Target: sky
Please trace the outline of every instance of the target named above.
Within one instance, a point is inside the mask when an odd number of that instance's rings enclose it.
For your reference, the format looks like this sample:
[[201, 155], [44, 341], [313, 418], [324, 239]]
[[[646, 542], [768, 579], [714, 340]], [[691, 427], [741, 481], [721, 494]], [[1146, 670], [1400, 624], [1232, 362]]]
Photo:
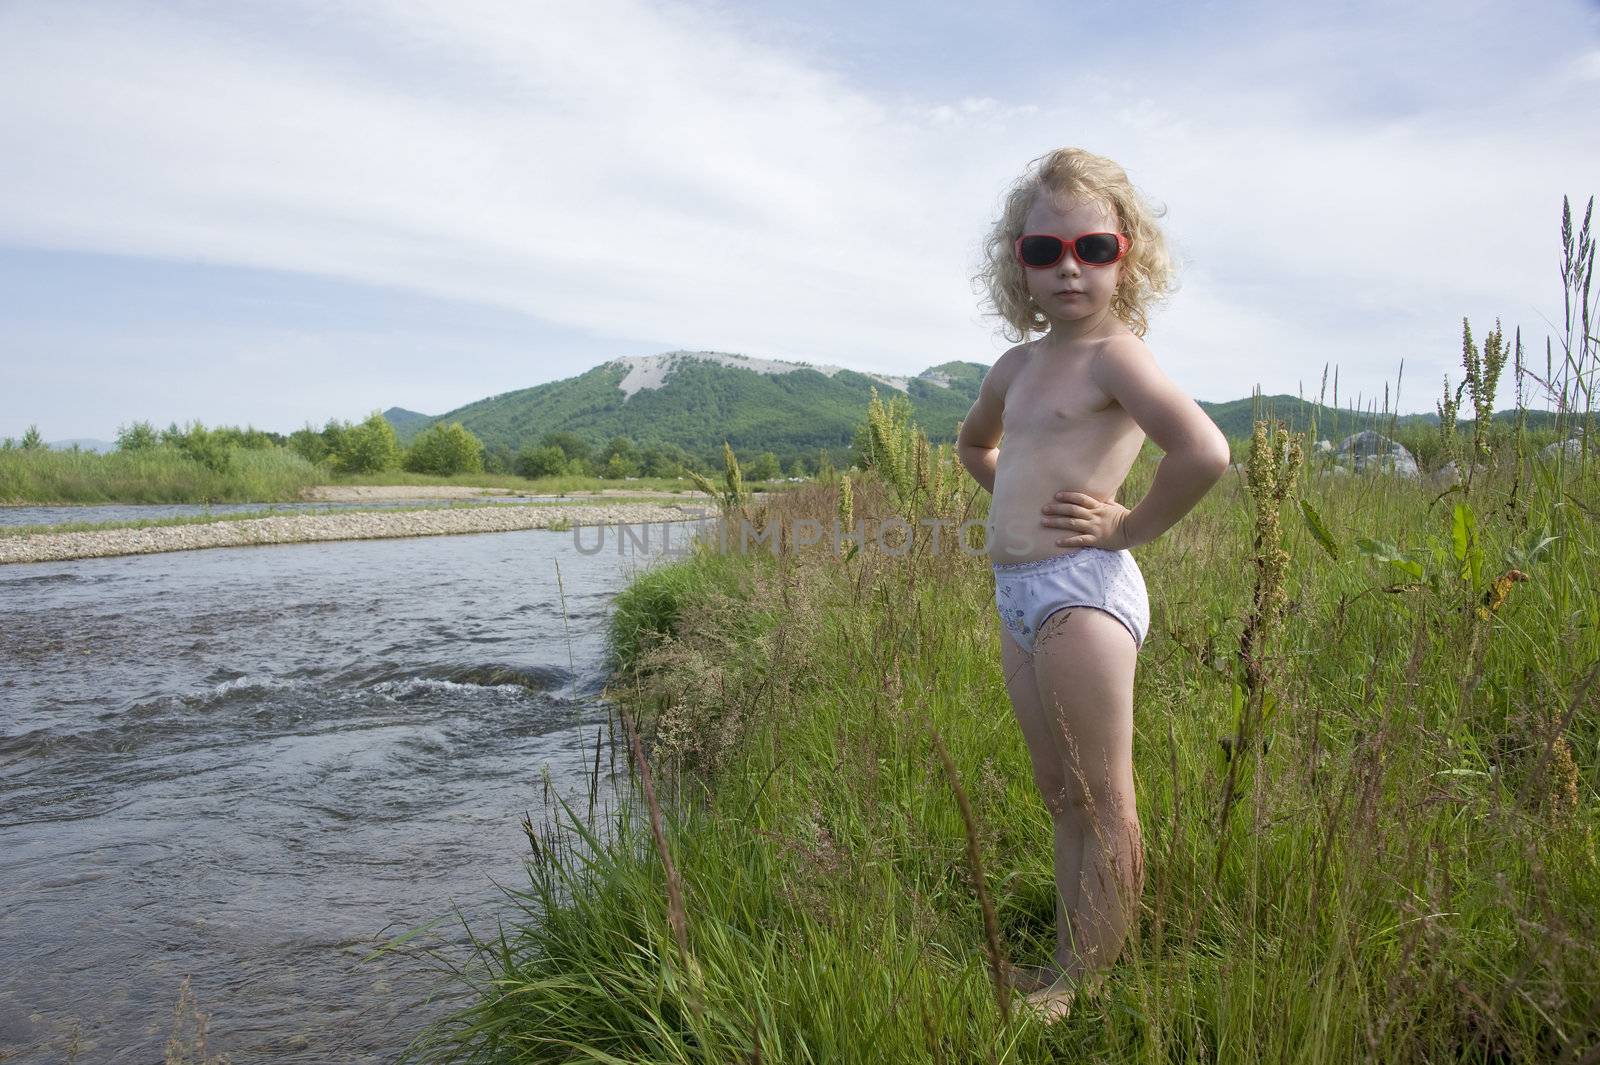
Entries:
[[[1546, 338], [1563, 336], [1560, 223], [1563, 195], [1579, 220], [1600, 174], [1600, 3], [1560, 0], [1332, 4], [948, 1], [901, 4], [598, 0], [577, 4], [490, 0], [5, 1], [0, 14], [0, 436], [109, 439], [130, 421], [248, 425], [283, 431], [398, 405], [434, 415], [486, 396], [573, 376], [611, 358], [694, 348], [908, 375], [952, 359], [991, 364], [1008, 346], [971, 280], [1003, 194], [1034, 157], [1072, 145], [1115, 159], [1161, 215], [1181, 283], [1144, 336], [1159, 365], [1189, 395], [1209, 403], [1282, 392], [1331, 399], [1335, 368], [1341, 405], [1427, 412], [1461, 377], [1462, 318], [1480, 341], [1498, 317], [1542, 376]], [[1508, 365], [1495, 406], [1516, 401]]]

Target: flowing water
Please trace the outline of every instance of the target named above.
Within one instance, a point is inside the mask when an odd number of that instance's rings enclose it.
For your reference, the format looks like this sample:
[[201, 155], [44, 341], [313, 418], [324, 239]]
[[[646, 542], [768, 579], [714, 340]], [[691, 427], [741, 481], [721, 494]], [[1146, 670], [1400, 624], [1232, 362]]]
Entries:
[[[133, 521], [242, 513], [257, 513], [264, 517], [279, 514], [330, 512], [352, 509], [412, 508], [433, 506], [448, 507], [453, 501], [432, 499], [389, 499], [344, 502], [161, 504], [0, 505], [0, 527]], [[469, 503], [520, 504], [557, 501], [565, 497], [550, 495], [518, 495], [514, 496], [490, 496], [454, 502]]]
[[[362, 960], [378, 942], [460, 909], [476, 932], [506, 910], [496, 885], [526, 886], [524, 813], [538, 826], [559, 793], [583, 816], [599, 737], [601, 798], [627, 787], [626, 749], [611, 749], [610, 710], [600, 699], [610, 599], [651, 557], [569, 532], [525, 532], [239, 548], [0, 567], [0, 1061], [160, 1062], [184, 975], [209, 1022], [209, 1049], [239, 1062], [388, 1061], [451, 1000], [434, 997], [440, 978], [414, 956]], [[434, 934], [459, 946], [464, 935], [447, 921]]]

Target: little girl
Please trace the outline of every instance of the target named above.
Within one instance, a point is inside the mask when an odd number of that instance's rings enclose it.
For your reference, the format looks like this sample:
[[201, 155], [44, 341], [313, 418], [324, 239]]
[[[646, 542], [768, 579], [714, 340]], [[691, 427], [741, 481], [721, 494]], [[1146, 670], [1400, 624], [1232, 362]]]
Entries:
[[[1225, 472], [1230, 456], [1225, 438], [1206, 414], [1161, 371], [1144, 342], [1149, 304], [1166, 296], [1171, 280], [1170, 259], [1156, 217], [1114, 161], [1065, 147], [1034, 160], [1010, 192], [988, 240], [982, 280], [1011, 347], [989, 371], [957, 438], [961, 462], [992, 495], [987, 532], [1003, 632], [1001, 655], [1010, 701], [1030, 754], [1034, 779], [1053, 821], [1057, 940], [1053, 966], [1021, 966], [1012, 981], [1049, 1022], [1067, 1014], [1076, 986], [1101, 976], [1119, 956], [1144, 884], [1132, 765], [1135, 660], [1149, 626], [1148, 596], [1141, 572], [1129, 549], [1150, 543], [1189, 511]], [[1151, 486], [1133, 510], [1124, 509], [1114, 498], [1147, 436], [1164, 452]]]

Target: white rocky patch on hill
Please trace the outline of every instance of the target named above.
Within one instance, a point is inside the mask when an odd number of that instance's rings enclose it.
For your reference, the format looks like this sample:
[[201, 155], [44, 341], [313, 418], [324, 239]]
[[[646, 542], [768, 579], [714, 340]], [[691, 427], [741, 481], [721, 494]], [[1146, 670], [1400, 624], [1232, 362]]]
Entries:
[[[766, 374], [780, 374], [809, 368], [830, 377], [846, 367], [831, 365], [756, 358], [730, 353], [702, 351], [675, 351], [659, 355], [623, 357], [611, 361], [627, 368], [627, 373], [618, 384], [626, 399], [637, 392], [661, 387], [674, 370], [686, 360], [704, 360]], [[865, 371], [856, 371], [902, 392], [907, 390], [912, 377], [877, 374]], [[936, 372], [925, 372], [920, 378], [940, 387], [949, 387], [949, 376]]]

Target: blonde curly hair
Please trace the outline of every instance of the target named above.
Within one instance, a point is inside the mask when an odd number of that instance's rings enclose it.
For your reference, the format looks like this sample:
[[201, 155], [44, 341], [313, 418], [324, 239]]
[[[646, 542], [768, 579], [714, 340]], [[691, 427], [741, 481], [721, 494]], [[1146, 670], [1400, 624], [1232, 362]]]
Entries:
[[1122, 167], [1108, 158], [1067, 146], [1034, 159], [1005, 196], [1001, 212], [984, 243], [984, 267], [972, 280], [984, 284], [988, 315], [1001, 318], [1003, 335], [1015, 344], [1026, 340], [1030, 334], [1048, 332], [1049, 320], [1033, 302], [1027, 288], [1023, 266], [1016, 261], [1013, 243], [1022, 234], [1025, 217], [1039, 194], [1051, 195], [1059, 206], [1078, 199], [1098, 200], [1111, 208], [1132, 245], [1121, 263], [1118, 285], [1109, 310], [1141, 338], [1148, 329], [1148, 314], [1153, 304], [1165, 299], [1177, 287], [1170, 254], [1157, 220], [1166, 215], [1166, 207], [1155, 211], [1134, 187]]

